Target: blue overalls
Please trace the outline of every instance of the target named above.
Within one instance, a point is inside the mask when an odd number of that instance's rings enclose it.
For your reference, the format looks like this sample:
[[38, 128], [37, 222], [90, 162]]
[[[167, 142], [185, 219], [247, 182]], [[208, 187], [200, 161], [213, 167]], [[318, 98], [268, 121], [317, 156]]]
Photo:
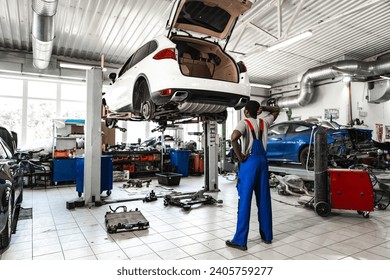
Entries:
[[268, 168], [268, 164], [266, 156], [266, 152], [263, 145], [261, 136], [263, 129], [263, 120], [260, 118], [260, 133], [258, 140], [256, 136], [252, 125], [249, 120], [245, 119], [253, 136], [253, 144], [251, 154], [246, 161], [240, 163], [237, 186], [239, 199], [238, 202], [238, 211], [236, 232], [232, 241], [237, 244], [243, 246], [247, 246], [247, 241], [249, 229], [250, 215], [252, 195], [253, 191], [255, 192], [257, 208], [258, 208], [258, 218], [260, 229], [259, 229], [261, 237], [264, 241], [272, 241], [273, 237], [272, 228], [272, 215], [270, 191]]

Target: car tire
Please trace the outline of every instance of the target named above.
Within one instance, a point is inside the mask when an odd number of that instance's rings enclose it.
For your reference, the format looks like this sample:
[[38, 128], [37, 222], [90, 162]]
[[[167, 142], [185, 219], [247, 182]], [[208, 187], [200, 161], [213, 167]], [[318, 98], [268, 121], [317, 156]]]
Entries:
[[142, 116], [143, 116], [145, 120], [152, 120], [154, 118], [155, 108], [155, 104], [150, 100], [146, 100], [148, 101], [143, 102], [141, 106], [141, 110]]
[[[305, 169], [314, 170], [314, 147], [312, 146], [305, 146], [301, 151], [299, 157], [300, 162]], [[308, 154], [310, 149], [310, 155], [308, 161], [307, 160]]]
[[217, 123], [219, 124], [223, 124], [227, 119], [228, 115], [227, 110], [225, 110], [219, 114], [216, 120]]
[[12, 222], [13, 218], [12, 205], [12, 201], [11, 199], [8, 203], [8, 215], [6, 227], [4, 228], [3, 232], [0, 233], [0, 249], [4, 249], [5, 248], [10, 244], [12, 231]]

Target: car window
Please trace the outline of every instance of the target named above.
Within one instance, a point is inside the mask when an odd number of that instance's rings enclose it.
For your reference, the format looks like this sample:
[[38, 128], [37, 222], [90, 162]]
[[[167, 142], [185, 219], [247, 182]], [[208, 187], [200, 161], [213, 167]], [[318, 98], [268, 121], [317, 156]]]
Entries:
[[289, 124], [277, 124], [279, 125], [275, 125], [269, 128], [268, 135], [269, 136], [277, 135], [281, 135], [286, 134], [287, 130], [288, 130]]
[[118, 77], [121, 77], [130, 67], [132, 58], [134, 57], [134, 54], [130, 56], [130, 57], [123, 66], [120, 71]]
[[223, 9], [219, 7], [207, 6], [201, 1], [188, 1], [184, 6], [180, 13], [178, 18], [177, 23], [196, 25], [219, 33], [223, 32], [226, 26], [230, 19], [230, 14]]
[[149, 42], [147, 43], [137, 50], [131, 63], [131, 66], [129, 67], [133, 67], [134, 66], [147, 56], [149, 53], [148, 54], [149, 48]]
[[154, 40], [150, 42], [149, 43], [148, 55], [152, 53], [157, 49], [158, 45], [156, 41]]
[[3, 159], [12, 158], [12, 154], [7, 147], [4, 141], [0, 138], [0, 159]]
[[311, 129], [310, 127], [303, 125], [295, 124], [291, 126], [290, 132], [293, 133], [297, 133], [309, 130]]

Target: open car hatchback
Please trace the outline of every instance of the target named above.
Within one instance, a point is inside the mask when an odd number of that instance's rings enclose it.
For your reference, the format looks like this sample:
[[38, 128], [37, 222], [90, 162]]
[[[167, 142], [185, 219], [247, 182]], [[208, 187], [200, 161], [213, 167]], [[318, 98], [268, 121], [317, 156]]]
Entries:
[[199, 117], [208, 120], [214, 120], [221, 123], [226, 120], [228, 106], [240, 110], [249, 99], [250, 91], [249, 79], [244, 63], [235, 61], [225, 50], [234, 27], [239, 16], [251, 8], [252, 2], [243, 0], [209, 0], [205, 1], [193, 0], [175, 1], [167, 27], [169, 31], [167, 36], [161, 35], [148, 42], [135, 51], [117, 73], [110, 73], [112, 83], [103, 97], [103, 103], [108, 110], [107, 119], [107, 124], [112, 124], [119, 119], [141, 119], [162, 122], [188, 119]]

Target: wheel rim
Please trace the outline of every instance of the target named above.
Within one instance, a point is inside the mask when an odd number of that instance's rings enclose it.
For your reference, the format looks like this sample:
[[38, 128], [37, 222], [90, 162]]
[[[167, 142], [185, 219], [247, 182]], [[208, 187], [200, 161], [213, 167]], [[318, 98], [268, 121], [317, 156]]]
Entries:
[[315, 206], [315, 209], [316, 213], [322, 217], [325, 217], [329, 215], [330, 213], [330, 207], [328, 203], [321, 201], [322, 202], [318, 202]]
[[149, 101], [148, 101], [144, 103], [142, 107], [142, 113], [145, 119], [149, 119], [151, 114], [151, 109]]

